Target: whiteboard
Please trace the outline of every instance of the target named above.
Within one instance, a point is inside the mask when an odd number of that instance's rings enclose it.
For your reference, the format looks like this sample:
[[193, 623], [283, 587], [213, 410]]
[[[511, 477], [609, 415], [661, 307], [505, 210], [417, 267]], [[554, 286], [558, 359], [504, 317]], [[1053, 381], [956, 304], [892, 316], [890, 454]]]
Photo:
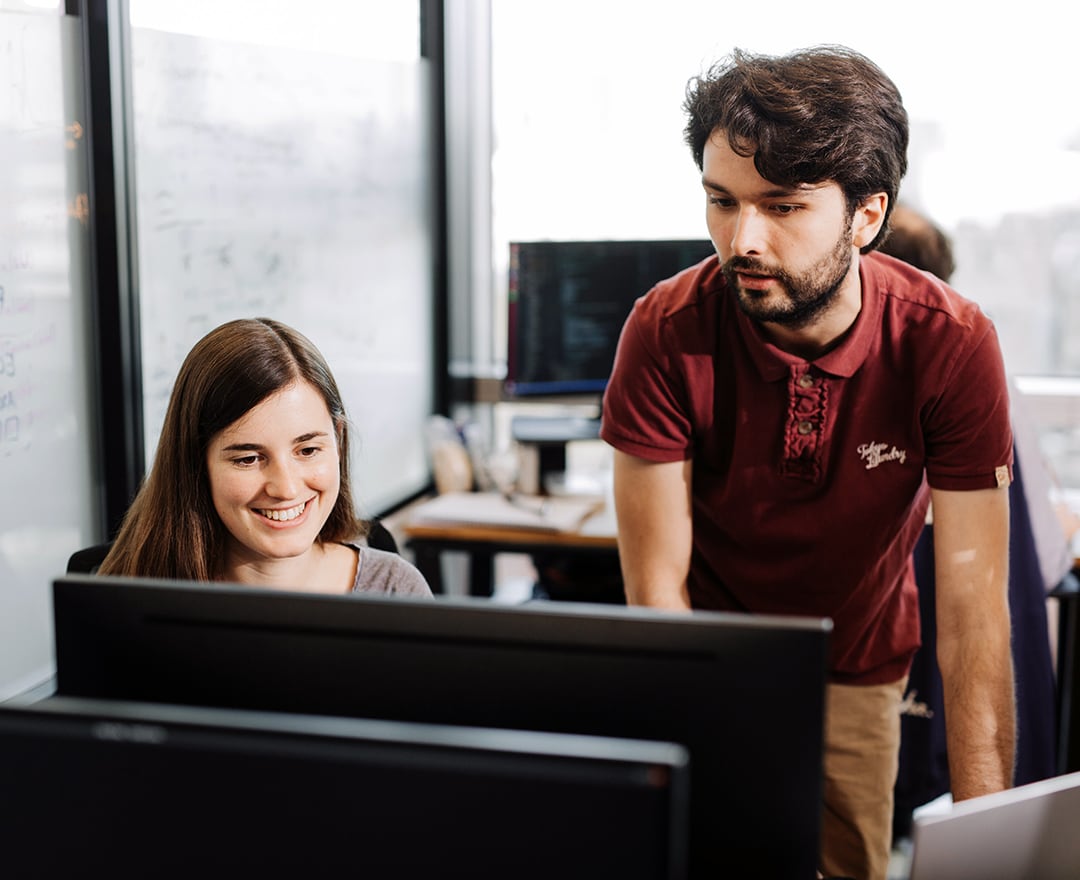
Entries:
[[353, 482], [362, 515], [380, 513], [426, 486], [430, 478], [423, 428], [433, 409], [433, 316], [427, 61], [373, 60], [132, 28], [132, 88], [144, 422], [147, 464], [152, 460], [172, 385], [185, 354], [208, 330], [231, 318], [265, 316], [281, 320], [307, 335], [323, 352], [342, 391], [351, 424]]
[[100, 525], [99, 491], [94, 476], [94, 423], [91, 417], [87, 308], [90, 300], [86, 219], [86, 160], [79, 72], [81, 68], [77, 22], [59, 15], [0, 13], [0, 252], [0, 701], [48, 680], [54, 670], [50, 591], [52, 578], [64, 572], [69, 554], [96, 541]]

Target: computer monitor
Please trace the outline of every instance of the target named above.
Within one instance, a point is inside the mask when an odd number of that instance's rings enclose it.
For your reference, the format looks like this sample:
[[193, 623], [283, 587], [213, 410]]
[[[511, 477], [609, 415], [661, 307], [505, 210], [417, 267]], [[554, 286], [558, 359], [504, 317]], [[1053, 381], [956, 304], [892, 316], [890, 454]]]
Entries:
[[715, 253], [711, 241], [697, 240], [585, 241], [531, 241], [510, 243], [508, 290], [508, 357], [506, 391], [512, 396], [585, 394], [602, 392], [610, 375], [619, 334], [635, 300], [659, 282]]
[[1036, 880], [1075, 880], [1080, 877], [1080, 848], [1074, 836], [1080, 826], [1080, 771], [953, 803], [946, 811], [917, 812], [914, 822], [911, 880], [1016, 880], [1021, 877]]
[[689, 876], [814, 877], [818, 850], [827, 640], [831, 625], [827, 620], [700, 612], [682, 615], [641, 608], [546, 602], [509, 606], [481, 599], [311, 596], [248, 588], [67, 575], [53, 583], [58, 694], [143, 700], [649, 739], [680, 743], [690, 752]]
[[408, 723], [58, 698], [34, 705], [0, 710], [0, 837], [5, 877], [132, 877], [384, 878], [465, 877], [491, 880], [612, 877], [663, 880], [685, 877], [685, 750], [674, 745], [567, 735], [420, 725]]

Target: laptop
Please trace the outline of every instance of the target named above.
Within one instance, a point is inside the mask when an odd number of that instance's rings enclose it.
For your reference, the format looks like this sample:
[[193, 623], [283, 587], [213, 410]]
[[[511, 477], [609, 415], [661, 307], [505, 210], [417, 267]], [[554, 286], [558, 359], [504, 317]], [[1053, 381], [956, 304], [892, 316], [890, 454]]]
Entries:
[[915, 815], [913, 829], [913, 847], [910, 880], [1077, 880], [1080, 876], [1080, 840], [1076, 837], [1080, 823], [1080, 771], [956, 803], [948, 813]]

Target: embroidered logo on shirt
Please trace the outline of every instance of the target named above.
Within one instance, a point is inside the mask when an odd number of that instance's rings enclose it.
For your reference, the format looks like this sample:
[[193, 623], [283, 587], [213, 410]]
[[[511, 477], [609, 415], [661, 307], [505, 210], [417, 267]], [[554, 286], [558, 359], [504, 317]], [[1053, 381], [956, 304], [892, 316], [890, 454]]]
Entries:
[[860, 457], [866, 464], [866, 469], [873, 469], [886, 462], [897, 461], [903, 464], [906, 460], [907, 450], [899, 450], [894, 445], [890, 448], [889, 444], [870, 442], [859, 446], [857, 450]]
[[904, 698], [900, 705], [900, 714], [912, 717], [924, 718], [928, 719], [934, 717], [934, 713], [927, 703], [915, 700], [919, 691], [912, 689]]
[[1009, 468], [1006, 466], [1000, 466], [995, 469], [995, 477], [997, 488], [1003, 488], [1009, 486], [1011, 481], [1009, 474]]

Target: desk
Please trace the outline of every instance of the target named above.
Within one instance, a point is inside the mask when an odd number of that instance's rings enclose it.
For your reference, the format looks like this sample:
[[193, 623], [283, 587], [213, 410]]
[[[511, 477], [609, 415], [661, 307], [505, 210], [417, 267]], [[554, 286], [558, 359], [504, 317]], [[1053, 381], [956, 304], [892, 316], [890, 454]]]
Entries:
[[440, 525], [405, 522], [402, 529], [417, 566], [435, 593], [444, 593], [440, 561], [442, 552], [463, 552], [469, 555], [469, 595], [490, 597], [494, 591], [494, 557], [500, 553], [518, 553], [533, 554], [546, 551], [557, 551], [561, 554], [605, 558], [617, 563], [617, 547], [614, 515], [606, 510], [601, 510], [584, 521], [580, 528], [572, 532], [555, 532], [484, 525]]

